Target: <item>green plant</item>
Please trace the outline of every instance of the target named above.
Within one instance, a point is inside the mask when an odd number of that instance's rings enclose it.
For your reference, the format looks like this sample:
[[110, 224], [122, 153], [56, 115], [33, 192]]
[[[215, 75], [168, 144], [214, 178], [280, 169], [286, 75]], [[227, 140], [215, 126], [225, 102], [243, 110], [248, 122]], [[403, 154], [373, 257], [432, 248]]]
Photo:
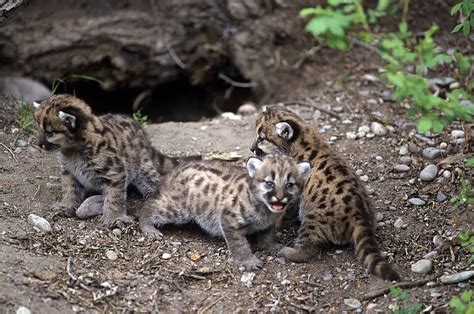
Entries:
[[412, 314], [419, 313], [423, 306], [421, 303], [416, 303], [410, 304], [405, 307], [406, 303], [407, 303], [409, 298], [409, 294], [407, 290], [402, 289], [398, 287], [394, 287], [396, 288], [390, 288], [389, 295], [389, 296], [397, 298], [398, 300], [396, 303], [391, 305], [390, 307], [395, 314]]
[[451, 9], [451, 16], [459, 12], [461, 13], [461, 23], [458, 24], [453, 28], [452, 33], [459, 32], [462, 27], [464, 36], [468, 36], [472, 28], [474, 28], [474, 15], [471, 13], [474, 9], [474, 0], [459, 0]]
[[[451, 202], [455, 208], [461, 206], [459, 205], [463, 205], [474, 204], [474, 194], [472, 191], [472, 187], [469, 181], [465, 180], [465, 176], [464, 173], [461, 173], [461, 185], [459, 194], [451, 199]], [[470, 158], [466, 164], [472, 163], [472, 158]]]
[[460, 240], [461, 246], [462, 247], [467, 249], [470, 255], [469, 261], [467, 262], [472, 263], [474, 262], [474, 236], [469, 229], [465, 229], [460, 232], [458, 236]]
[[461, 293], [458, 297], [453, 297], [450, 301], [448, 305], [450, 309], [454, 311], [455, 314], [474, 314], [474, 309], [473, 290], [466, 290]]
[[134, 120], [138, 122], [139, 124], [143, 126], [144, 125], [148, 122], [148, 116], [143, 114], [142, 111], [142, 109], [137, 110], [139, 111], [134, 112], [132, 116]]
[[29, 133], [33, 131], [33, 127], [34, 123], [33, 114], [34, 108], [30, 103], [23, 101], [19, 101], [18, 103], [19, 109], [19, 113], [18, 117], [16, 121], [20, 128]]

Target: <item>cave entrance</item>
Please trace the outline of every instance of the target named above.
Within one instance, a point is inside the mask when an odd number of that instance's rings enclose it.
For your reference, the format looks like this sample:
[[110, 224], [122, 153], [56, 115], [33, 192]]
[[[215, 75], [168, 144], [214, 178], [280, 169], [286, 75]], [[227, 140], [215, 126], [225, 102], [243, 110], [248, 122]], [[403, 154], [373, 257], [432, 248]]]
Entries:
[[[173, 81], [149, 88], [124, 88], [112, 91], [104, 90], [99, 82], [83, 79], [59, 85], [56, 93], [70, 93], [87, 102], [96, 114], [113, 113], [121, 113], [130, 115], [140, 109], [142, 114], [148, 116], [148, 122], [153, 123], [172, 121], [197, 121], [215, 116], [222, 112], [229, 111], [235, 112], [244, 101], [256, 101], [251, 88], [241, 88], [230, 85], [229, 82], [219, 79], [200, 85], [192, 85], [186, 76]], [[244, 80], [240, 76], [238, 79]]]

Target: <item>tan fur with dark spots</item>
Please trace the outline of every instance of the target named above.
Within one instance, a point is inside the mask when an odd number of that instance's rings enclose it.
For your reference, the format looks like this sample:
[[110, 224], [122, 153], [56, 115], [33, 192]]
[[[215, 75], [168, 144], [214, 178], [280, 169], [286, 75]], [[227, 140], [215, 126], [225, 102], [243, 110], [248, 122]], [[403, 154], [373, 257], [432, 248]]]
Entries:
[[147, 201], [139, 216], [140, 228], [145, 235], [153, 237], [162, 237], [161, 232], [157, 229], [166, 224], [179, 224], [194, 222], [198, 224], [211, 235], [224, 237], [235, 263], [249, 270], [261, 267], [261, 262], [252, 252], [246, 236], [251, 234], [258, 233], [257, 241], [260, 247], [266, 249], [274, 249], [278, 247], [273, 238], [275, 225], [279, 220], [287, 207], [299, 200], [306, 178], [309, 173], [309, 163], [301, 163], [307, 169], [303, 172], [293, 159], [284, 155], [273, 156], [269, 155], [261, 161], [254, 160], [260, 167], [250, 177], [245, 169], [230, 163], [215, 161], [205, 161], [186, 164], [177, 168], [164, 177], [159, 190], [153, 198]]
[[[307, 261], [314, 257], [317, 252], [316, 248], [328, 245], [354, 243], [357, 256], [370, 271], [386, 280], [400, 280], [399, 274], [382, 257], [374, 236], [374, 216], [371, 204], [362, 184], [353, 172], [321, 139], [313, 126], [307, 123], [294, 113], [280, 107], [268, 107], [257, 116], [256, 126], [257, 136], [250, 149], [260, 156], [271, 153], [280, 153], [289, 155], [297, 159], [310, 162], [312, 171], [304, 190], [299, 215], [301, 225], [295, 246], [283, 248], [280, 252], [282, 256], [297, 262]], [[280, 127], [282, 134], [278, 134], [276, 127], [277, 123]]]
[[151, 196], [160, 180], [160, 175], [179, 163], [178, 159], [168, 157], [153, 149], [149, 140], [144, 131], [136, 121], [127, 116], [109, 114], [102, 116], [94, 115], [90, 107], [83, 101], [71, 95], [55, 95], [44, 101], [40, 105], [34, 112], [34, 116], [38, 130], [38, 144], [45, 149], [54, 153], [60, 165], [62, 171], [63, 191], [63, 199], [54, 207], [70, 217], [75, 215], [75, 211], [87, 196], [93, 194], [102, 194], [104, 198], [103, 215], [101, 219], [106, 226], [121, 226], [132, 219], [126, 215], [125, 203], [127, 187], [132, 185], [145, 197]]

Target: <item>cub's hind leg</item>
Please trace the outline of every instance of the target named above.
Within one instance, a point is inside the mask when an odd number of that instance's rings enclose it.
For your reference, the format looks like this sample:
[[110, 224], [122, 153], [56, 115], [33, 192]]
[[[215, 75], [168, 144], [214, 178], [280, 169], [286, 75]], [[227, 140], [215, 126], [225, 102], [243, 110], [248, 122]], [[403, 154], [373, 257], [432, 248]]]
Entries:
[[137, 189], [140, 193], [146, 199], [153, 195], [158, 186], [160, 182], [161, 176], [153, 164], [150, 159], [145, 159], [142, 163], [138, 172], [133, 182], [132, 183]]
[[298, 233], [298, 238], [296, 239], [294, 247], [284, 247], [279, 251], [278, 255], [283, 257], [294, 262], [307, 262], [319, 255], [321, 249], [327, 241], [326, 241], [324, 233], [323, 228], [316, 223], [310, 223], [306, 222], [302, 224]]

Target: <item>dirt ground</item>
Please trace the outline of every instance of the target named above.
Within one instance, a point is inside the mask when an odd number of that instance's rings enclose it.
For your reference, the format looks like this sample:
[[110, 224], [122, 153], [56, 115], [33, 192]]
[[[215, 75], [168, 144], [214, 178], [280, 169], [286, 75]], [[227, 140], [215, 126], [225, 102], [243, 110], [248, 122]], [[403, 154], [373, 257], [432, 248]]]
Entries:
[[[54, 157], [34, 145], [35, 135], [19, 130], [15, 121], [18, 111], [10, 99], [0, 97], [0, 302], [0, 312], [12, 313], [22, 305], [37, 313], [154, 311], [159, 312], [256, 312], [283, 311], [302, 312], [355, 311], [344, 303], [344, 299], [353, 298], [362, 301], [360, 312], [368, 309], [386, 311], [398, 300], [386, 295], [365, 299], [367, 293], [390, 286], [387, 282], [366, 273], [355, 257], [352, 247], [333, 248], [323, 254], [320, 260], [302, 264], [295, 264], [262, 252], [256, 253], [264, 262], [264, 268], [256, 272], [248, 287], [240, 280], [246, 274], [233, 267], [224, 240], [209, 237], [195, 226], [167, 227], [161, 241], [145, 239], [141, 236], [136, 223], [119, 234], [102, 226], [97, 218], [85, 221], [60, 217], [50, 209], [51, 204], [60, 197], [59, 170]], [[443, 133], [429, 138], [415, 137], [414, 124], [404, 116], [406, 109], [401, 104], [383, 100], [386, 88], [381, 82], [364, 79], [365, 73], [377, 76], [381, 62], [369, 51], [355, 45], [347, 55], [323, 48], [312, 60], [302, 61], [302, 52], [311, 47], [307, 38], [301, 37], [282, 45], [278, 53], [278, 63], [273, 63], [276, 85], [269, 98], [272, 103], [285, 102], [315, 126], [337, 153], [341, 154], [352, 167], [368, 177], [367, 184], [376, 212], [384, 215], [376, 231], [381, 248], [407, 281], [427, 280], [432, 283], [411, 288], [405, 306], [418, 302], [428, 311], [446, 312], [449, 299], [471, 285], [473, 280], [451, 285], [442, 285], [438, 278], [443, 275], [472, 269], [466, 253], [458, 244], [455, 236], [464, 228], [473, 228], [474, 210], [472, 206], [453, 207], [449, 200], [459, 193], [462, 172], [472, 179], [473, 172], [463, 168], [463, 159], [473, 154], [472, 125], [455, 123]], [[222, 153], [236, 153], [244, 159], [250, 155], [249, 147], [255, 135], [253, 129], [255, 114], [234, 121], [220, 117], [199, 122], [150, 124], [146, 127], [154, 146], [170, 155]], [[394, 129], [386, 135], [352, 140], [344, 135], [374, 121], [382, 121]], [[438, 247], [432, 240], [436, 235], [444, 242], [433, 262], [433, 270], [424, 276], [411, 272], [411, 265]], [[26, 219], [32, 213], [42, 216], [52, 224], [54, 230], [46, 235], [34, 230]], [[411, 164], [408, 172], [396, 172], [393, 167], [399, 162], [399, 149], [406, 144], [411, 144]], [[437, 178], [431, 183], [419, 181], [419, 173], [427, 163], [436, 163], [440, 170]], [[441, 157], [428, 161], [420, 151], [427, 146], [440, 147], [441, 142], [448, 144]], [[293, 229], [285, 229], [278, 233], [279, 240], [288, 245], [296, 235]], [[465, 142], [456, 144], [450, 136], [453, 129], [465, 131]], [[447, 47], [456, 47], [448, 31], [441, 31], [441, 42]], [[429, 8], [424, 18], [416, 21], [422, 29], [431, 23]], [[427, 200], [424, 206], [414, 206], [407, 201], [413, 196]], [[132, 198], [128, 205], [130, 209], [139, 209], [143, 202]], [[403, 228], [395, 228], [394, 223], [400, 217], [404, 222]], [[440, 202], [436, 198], [438, 192], [444, 193], [448, 198]], [[289, 105], [296, 100], [304, 101], [305, 105]], [[444, 169], [450, 171], [449, 179], [443, 176]], [[110, 259], [110, 251], [116, 253], [117, 259]], [[450, 24], [440, 19], [438, 23]]]

